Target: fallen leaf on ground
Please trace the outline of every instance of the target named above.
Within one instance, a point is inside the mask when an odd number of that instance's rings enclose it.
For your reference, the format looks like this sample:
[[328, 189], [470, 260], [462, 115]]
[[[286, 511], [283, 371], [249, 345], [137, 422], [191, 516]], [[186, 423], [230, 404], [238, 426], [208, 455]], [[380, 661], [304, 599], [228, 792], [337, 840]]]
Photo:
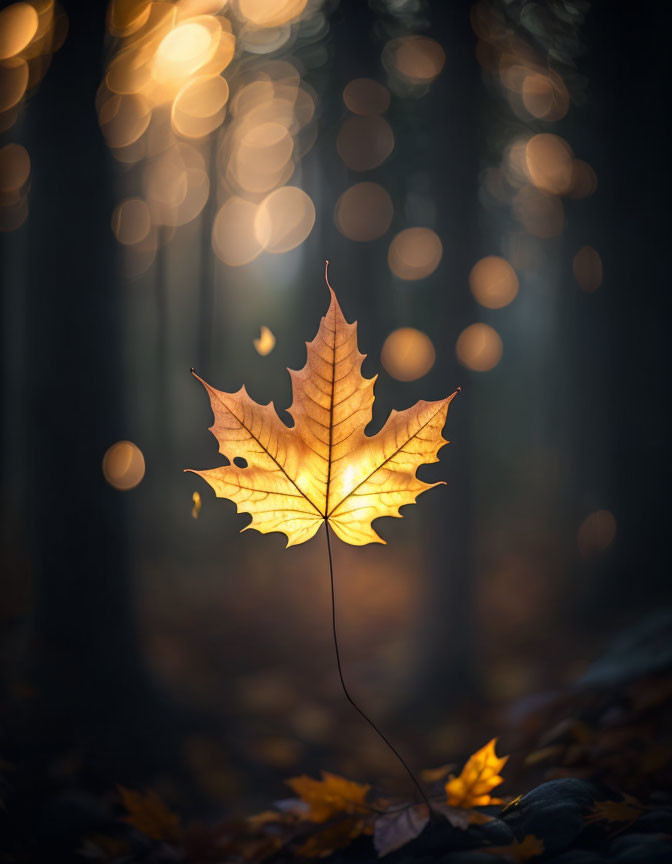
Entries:
[[423, 831], [429, 820], [429, 809], [426, 804], [420, 804], [409, 807], [405, 807], [384, 814], [375, 819], [373, 838], [374, 845], [379, 857], [386, 855], [400, 848], [418, 836]]
[[263, 533], [282, 532], [288, 537], [288, 547], [308, 541], [325, 521], [342, 541], [354, 545], [384, 542], [372, 527], [372, 521], [383, 516], [400, 517], [399, 507], [414, 503], [419, 494], [439, 484], [418, 480], [416, 473], [421, 464], [437, 462], [439, 449], [448, 442], [441, 436], [449, 405], [456, 394], [435, 402], [418, 401], [412, 408], [392, 412], [382, 429], [371, 438], [363, 432], [372, 419], [375, 377], [367, 379], [360, 373], [364, 357], [357, 348], [356, 324], [347, 323], [331, 287], [331, 303], [314, 340], [307, 344], [307, 363], [301, 371], [290, 371], [294, 399], [289, 410], [295, 424], [290, 429], [281, 421], [272, 403], [261, 405], [251, 399], [244, 387], [233, 393], [216, 390], [196, 375], [208, 392], [215, 420], [210, 429], [218, 441], [220, 453], [229, 459], [231, 465], [195, 472], [205, 479], [218, 496], [235, 502], [239, 511], [252, 515], [248, 526]]
[[355, 818], [342, 820], [312, 835], [296, 850], [299, 857], [314, 858], [326, 857], [336, 850], [344, 848], [366, 830], [367, 824], [365, 820]]
[[595, 801], [592, 809], [586, 816], [584, 821], [589, 824], [602, 821], [611, 822], [635, 822], [645, 811], [645, 806], [635, 798], [631, 796], [625, 796], [623, 800], [617, 801], [609, 800], [599, 801]]
[[503, 782], [503, 778], [498, 775], [510, 757], [497, 757], [495, 750], [497, 739], [495, 738], [471, 756], [458, 777], [451, 776], [445, 785], [447, 802], [450, 806], [468, 809], [478, 806], [501, 803], [500, 799], [493, 798], [490, 793], [494, 788]]
[[420, 771], [420, 779], [427, 784], [436, 783], [444, 780], [447, 775], [456, 767], [454, 763], [449, 763], [433, 769], [424, 769]]
[[542, 840], [533, 835], [526, 835], [522, 841], [514, 840], [514, 842], [508, 845], [497, 847], [484, 847], [478, 851], [507, 858], [508, 860], [517, 864], [521, 864], [544, 853], [544, 844]]
[[339, 814], [368, 814], [372, 811], [365, 802], [365, 798], [371, 787], [367, 784], [360, 784], [322, 770], [322, 781], [303, 775], [285, 781], [310, 809], [305, 815], [306, 820], [316, 822], [324, 822]]
[[172, 843], [179, 842], [181, 834], [180, 817], [169, 809], [153, 789], [144, 793], [119, 786], [118, 789], [122, 799], [122, 803], [128, 814], [125, 818], [126, 822], [148, 837]]

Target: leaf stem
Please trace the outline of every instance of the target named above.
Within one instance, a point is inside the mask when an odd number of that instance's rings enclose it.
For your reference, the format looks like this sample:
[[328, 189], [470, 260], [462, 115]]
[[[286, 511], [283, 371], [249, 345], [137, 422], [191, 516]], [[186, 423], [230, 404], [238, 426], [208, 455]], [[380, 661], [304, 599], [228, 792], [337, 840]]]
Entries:
[[345, 697], [352, 706], [377, 734], [392, 752], [404, 768], [423, 800], [427, 805], [431, 813], [431, 804], [427, 795], [409, 766], [397, 750], [385, 735], [371, 719], [357, 704], [351, 696], [346, 686], [343, 676], [337, 634], [333, 559], [330, 538], [330, 529], [327, 519], [325, 524], [330, 573], [332, 616], [332, 627], [335, 653], [340, 681]]

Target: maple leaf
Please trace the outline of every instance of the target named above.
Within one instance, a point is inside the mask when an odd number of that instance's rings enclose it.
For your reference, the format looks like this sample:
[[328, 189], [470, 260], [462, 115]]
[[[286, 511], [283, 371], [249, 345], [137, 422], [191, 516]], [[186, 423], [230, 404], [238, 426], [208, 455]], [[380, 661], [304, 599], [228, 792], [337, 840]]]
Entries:
[[370, 809], [365, 802], [365, 798], [371, 787], [367, 784], [360, 784], [322, 770], [322, 780], [316, 780], [306, 775], [299, 776], [285, 781], [309, 808], [304, 818], [314, 822], [324, 822], [339, 814], [356, 814], [369, 813]]
[[504, 779], [498, 775], [510, 757], [497, 757], [495, 750], [497, 739], [493, 738], [490, 742], [471, 756], [465, 765], [459, 777], [451, 776], [444, 786], [447, 796], [447, 802], [450, 806], [468, 809], [474, 807], [492, 804], [501, 803], [500, 799], [493, 798], [490, 794], [493, 788], [502, 783]]
[[[300, 371], [290, 370], [294, 400], [289, 410], [295, 424], [290, 428], [281, 421], [272, 402], [262, 406], [250, 398], [244, 386], [234, 394], [217, 390], [193, 373], [208, 391], [214, 416], [212, 431], [219, 443], [219, 450], [232, 464], [195, 472], [205, 479], [219, 497], [234, 501], [239, 511], [252, 515], [248, 526], [263, 533], [278, 532], [286, 534], [289, 547], [311, 539], [325, 521], [342, 541], [354, 545], [385, 542], [372, 527], [372, 520], [385, 516], [400, 517], [399, 507], [415, 502], [418, 495], [440, 483], [426, 483], [415, 476], [419, 465], [438, 461], [438, 451], [447, 441], [441, 436], [449, 405], [456, 394], [435, 402], [420, 401], [402, 412], [392, 411], [383, 428], [371, 438], [363, 433], [372, 418], [374, 378], [361, 376], [362, 355], [357, 348], [357, 325], [346, 321], [331, 286], [331, 302], [313, 341], [307, 344], [307, 363]], [[246, 468], [233, 463], [244, 458]]]
[[298, 856], [309, 858], [320, 858], [328, 856], [337, 849], [342, 849], [367, 830], [367, 822], [361, 819], [349, 818], [340, 821], [312, 835], [296, 850]]
[[544, 841], [531, 834], [525, 836], [522, 841], [515, 840], [510, 844], [498, 847], [486, 847], [479, 850], [478, 851], [503, 857], [516, 864], [521, 864], [544, 853]]
[[619, 822], [634, 823], [645, 811], [645, 806], [632, 796], [626, 795], [623, 800], [617, 801], [611, 800], [595, 801], [592, 809], [586, 816], [584, 820], [588, 824], [604, 821], [609, 822]]
[[119, 785], [118, 789], [122, 799], [122, 803], [128, 814], [125, 821], [150, 838], [174, 843], [179, 842], [181, 831], [179, 816], [171, 811], [153, 789], [143, 793]]
[[374, 846], [380, 858], [400, 848], [420, 835], [428, 823], [430, 814], [427, 804], [419, 804], [409, 807], [405, 807], [385, 813], [377, 818], [374, 825]]

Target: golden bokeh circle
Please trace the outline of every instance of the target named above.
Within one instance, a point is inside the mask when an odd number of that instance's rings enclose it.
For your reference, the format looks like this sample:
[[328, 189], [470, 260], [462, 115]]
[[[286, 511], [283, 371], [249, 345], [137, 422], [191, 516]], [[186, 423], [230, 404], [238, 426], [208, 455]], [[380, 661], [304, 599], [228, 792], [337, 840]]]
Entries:
[[102, 463], [102, 471], [107, 482], [114, 488], [120, 491], [127, 491], [137, 486], [143, 478], [145, 473], [145, 460], [141, 451], [133, 442], [122, 440], [112, 445], [104, 455]]
[[411, 281], [425, 278], [432, 274], [438, 266], [442, 257], [443, 251], [441, 240], [432, 229], [421, 227], [415, 227], [402, 230], [393, 238], [388, 251], [388, 264], [391, 270], [398, 278]]
[[475, 298], [479, 304], [487, 308], [496, 309], [506, 306], [516, 297], [519, 287], [518, 279], [514, 269], [508, 261], [498, 256], [485, 256], [476, 263], [470, 272], [469, 279], [470, 288]]
[[474, 323], [463, 330], [457, 339], [456, 350], [458, 360], [470, 370], [482, 372], [489, 371], [499, 363], [503, 350], [501, 338], [495, 329], [485, 323]]
[[387, 336], [381, 352], [381, 362], [386, 371], [395, 379], [406, 382], [416, 380], [425, 375], [433, 366], [435, 362], [435, 350], [431, 339], [424, 333], [414, 328], [404, 327], [394, 331]]

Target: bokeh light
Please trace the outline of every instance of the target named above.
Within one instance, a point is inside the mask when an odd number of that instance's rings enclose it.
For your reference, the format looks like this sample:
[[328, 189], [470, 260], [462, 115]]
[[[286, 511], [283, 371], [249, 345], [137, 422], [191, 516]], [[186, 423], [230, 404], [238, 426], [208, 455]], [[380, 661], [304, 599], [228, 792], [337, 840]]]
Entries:
[[0, 62], [0, 112], [8, 111], [19, 103], [25, 94], [29, 79], [29, 67], [25, 60], [19, 57], [14, 57]]
[[398, 277], [405, 280], [417, 280], [425, 278], [433, 273], [439, 265], [443, 252], [441, 241], [436, 233], [431, 229], [422, 227], [404, 229], [393, 238], [388, 251], [388, 264], [392, 272]]
[[0, 188], [1, 202], [6, 203], [9, 196], [18, 192], [29, 178], [31, 166], [29, 154], [23, 146], [15, 143], [9, 143], [0, 149]]
[[334, 218], [339, 231], [349, 239], [360, 242], [368, 242], [378, 239], [389, 229], [393, 216], [393, 206], [391, 198], [385, 189], [377, 183], [363, 182], [352, 186], [341, 195], [336, 204]]
[[203, 138], [220, 126], [224, 118], [225, 108], [229, 95], [228, 81], [219, 75], [210, 75], [196, 78], [186, 83], [174, 99], [171, 110], [171, 124], [174, 131], [181, 136], [189, 138]]
[[254, 26], [261, 28], [273, 28], [291, 22], [300, 16], [307, 4], [307, 0], [238, 0], [238, 10], [241, 16]]
[[582, 199], [591, 196], [597, 190], [597, 176], [592, 166], [583, 160], [575, 159], [573, 164], [571, 188], [569, 190], [569, 197], [577, 199]]
[[493, 309], [501, 308], [509, 304], [517, 296], [519, 285], [517, 275], [510, 263], [503, 258], [496, 256], [486, 256], [478, 261], [471, 270], [469, 277], [470, 288], [477, 302], [485, 307]]
[[5, 7], [0, 13], [0, 60], [5, 60], [18, 54], [27, 47], [37, 32], [39, 20], [38, 15], [33, 5], [25, 2], [18, 2]]
[[131, 245], [139, 243], [147, 237], [152, 227], [151, 216], [149, 208], [145, 201], [140, 198], [135, 197], [126, 199], [118, 204], [113, 212], [111, 224], [113, 232], [118, 241], [125, 245]]
[[311, 199], [302, 189], [292, 186], [285, 186], [271, 192], [260, 204], [254, 220], [254, 229], [257, 240], [265, 251], [277, 254], [289, 251], [300, 245], [311, 232], [315, 221], [315, 208]]
[[577, 545], [580, 555], [585, 558], [589, 558], [605, 552], [614, 542], [617, 532], [617, 522], [612, 512], [606, 508], [590, 513], [580, 525], [577, 534]]
[[272, 351], [276, 343], [276, 339], [274, 334], [266, 325], [262, 325], [260, 329], [260, 336], [254, 339], [253, 343], [256, 350], [261, 356], [266, 356]]
[[232, 266], [242, 266], [254, 260], [261, 252], [263, 247], [257, 238], [255, 230], [255, 222], [258, 206], [251, 202], [237, 196], [232, 196], [226, 200], [219, 210], [215, 218], [212, 231], [212, 244], [214, 252], [223, 263]]
[[391, 40], [385, 47], [383, 54], [383, 62], [387, 69], [396, 73], [408, 82], [414, 84], [429, 84], [439, 75], [445, 63], [445, 52], [437, 41], [429, 37], [414, 35], [410, 35]]
[[573, 272], [577, 282], [584, 291], [593, 292], [601, 285], [603, 276], [603, 267], [601, 257], [595, 249], [589, 246], [583, 246], [576, 254], [573, 260]]
[[133, 443], [125, 439], [112, 445], [103, 456], [102, 468], [105, 479], [112, 487], [120, 491], [127, 491], [137, 486], [143, 478], [145, 473], [145, 461], [141, 450]]
[[544, 192], [529, 184], [522, 187], [514, 198], [513, 207], [514, 215], [528, 232], [536, 237], [546, 239], [560, 235], [564, 226], [564, 211], [562, 202], [558, 197]]
[[527, 143], [525, 152], [527, 172], [533, 184], [539, 189], [545, 192], [558, 195], [564, 195], [571, 189], [573, 181], [573, 158], [571, 149], [565, 140], [558, 136], [547, 133], [542, 133], [533, 136]]
[[346, 106], [353, 114], [365, 116], [384, 113], [389, 107], [391, 98], [389, 91], [385, 86], [371, 78], [357, 78], [350, 81], [343, 90], [343, 100]]
[[392, 152], [394, 148], [394, 135], [392, 129], [385, 119], [376, 115], [369, 116], [351, 116], [344, 121], [337, 138], [337, 149], [340, 156], [347, 167], [354, 171], [362, 172], [376, 168], [384, 162]]
[[384, 368], [390, 375], [398, 380], [406, 382], [415, 380], [425, 375], [433, 366], [435, 362], [435, 351], [432, 341], [425, 333], [413, 328], [404, 327], [394, 331], [387, 336], [381, 352], [381, 361]]
[[464, 329], [458, 337], [456, 348], [457, 357], [462, 364], [470, 370], [482, 372], [489, 371], [497, 365], [501, 359], [503, 348], [501, 338], [495, 329], [485, 323], [475, 323]]

